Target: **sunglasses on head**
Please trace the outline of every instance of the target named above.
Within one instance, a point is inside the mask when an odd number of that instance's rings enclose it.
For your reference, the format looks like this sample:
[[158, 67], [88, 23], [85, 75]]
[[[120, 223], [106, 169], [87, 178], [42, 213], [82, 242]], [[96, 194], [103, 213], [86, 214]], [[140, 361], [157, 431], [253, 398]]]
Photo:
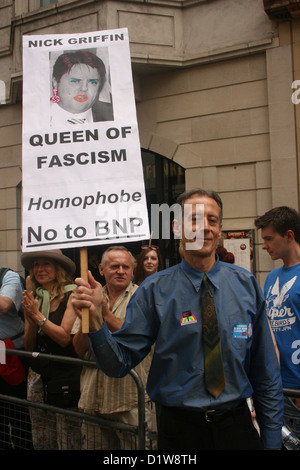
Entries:
[[159, 247], [155, 245], [142, 245], [141, 248], [141, 250], [144, 250], [149, 248], [150, 249], [155, 250], [159, 250]]

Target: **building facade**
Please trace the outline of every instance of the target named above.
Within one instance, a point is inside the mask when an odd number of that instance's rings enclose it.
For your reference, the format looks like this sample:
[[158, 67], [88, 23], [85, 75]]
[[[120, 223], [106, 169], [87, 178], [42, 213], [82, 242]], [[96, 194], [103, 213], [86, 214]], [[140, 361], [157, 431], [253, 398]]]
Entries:
[[[168, 159], [185, 173], [185, 189], [199, 186], [219, 191], [224, 203], [224, 217], [223, 228], [225, 232], [251, 233], [254, 270], [262, 286], [267, 272], [275, 265], [261, 249], [259, 236], [254, 229], [254, 219], [276, 205], [289, 205], [299, 210], [299, 179], [298, 160], [300, 109], [298, 103], [297, 82], [300, 78], [300, 1], [272, 0], [110, 0], [59, 0], [55, 2], [35, 0], [0, 0], [0, 265], [11, 267], [22, 272], [20, 261], [21, 237], [22, 137], [22, 34], [78, 33], [127, 27], [129, 31], [131, 57], [141, 149], [156, 158]], [[182, 179], [178, 188], [182, 189]]]

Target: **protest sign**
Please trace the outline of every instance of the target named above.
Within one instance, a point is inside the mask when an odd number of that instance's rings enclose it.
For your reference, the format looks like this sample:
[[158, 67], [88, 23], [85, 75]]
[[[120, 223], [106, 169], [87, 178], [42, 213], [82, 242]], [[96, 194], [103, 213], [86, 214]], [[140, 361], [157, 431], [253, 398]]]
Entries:
[[23, 174], [22, 239], [23, 252], [57, 248], [69, 248], [143, 240], [149, 237], [148, 218], [131, 70], [128, 31], [124, 29], [77, 34], [37, 35], [23, 36], [23, 146], [22, 169]]

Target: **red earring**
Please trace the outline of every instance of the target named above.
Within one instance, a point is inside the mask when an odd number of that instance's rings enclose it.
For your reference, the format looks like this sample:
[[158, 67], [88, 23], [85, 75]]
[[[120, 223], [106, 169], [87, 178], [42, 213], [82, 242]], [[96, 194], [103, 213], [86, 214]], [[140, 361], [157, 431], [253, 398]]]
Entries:
[[57, 89], [54, 88], [53, 91], [54, 95], [51, 99], [52, 102], [54, 103], [58, 103], [60, 101], [60, 97], [57, 94]]

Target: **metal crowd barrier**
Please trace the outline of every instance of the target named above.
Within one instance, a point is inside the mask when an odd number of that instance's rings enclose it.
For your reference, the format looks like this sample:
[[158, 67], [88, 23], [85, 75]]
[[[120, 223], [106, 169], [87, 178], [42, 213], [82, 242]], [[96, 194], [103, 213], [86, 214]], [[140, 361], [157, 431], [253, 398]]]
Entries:
[[[145, 450], [147, 440], [147, 449], [155, 448], [157, 436], [149, 430], [146, 422], [145, 405], [145, 392], [143, 384], [137, 372], [133, 369], [130, 374], [136, 385], [138, 398], [138, 422], [136, 426], [85, 413], [79, 410], [61, 408], [42, 403], [0, 394], [0, 427], [4, 421], [9, 422], [11, 419], [11, 425], [7, 425], [7, 433], [11, 433], [11, 440], [12, 448], [34, 450], [31, 431], [32, 414], [37, 413], [41, 416], [45, 415], [47, 417], [45, 426], [49, 426], [49, 416], [53, 416], [56, 421], [53, 425], [56, 433], [60, 435], [59, 450], [84, 450], [82, 428], [85, 427], [85, 431], [93, 434], [93, 430], [97, 431], [97, 435], [100, 441], [95, 442], [95, 449], [101, 448], [103, 450], [102, 446], [107, 444], [107, 450]], [[24, 351], [7, 349], [6, 353], [20, 356], [29, 360], [37, 354], [39, 358], [85, 367], [97, 367], [95, 362], [83, 360], [78, 358], [65, 357]], [[101, 443], [101, 430], [105, 430], [109, 435], [109, 430], [114, 436], [113, 441], [105, 440], [105, 444]], [[93, 436], [84, 436], [89, 443], [89, 450], [93, 449]], [[57, 426], [57, 416], [61, 416], [61, 430]], [[126, 443], [122, 441], [122, 433], [126, 433]], [[117, 440], [120, 446], [116, 448], [116, 434], [120, 437]], [[3, 448], [0, 431], [0, 450]], [[44, 425], [41, 417], [41, 434]], [[79, 437], [74, 444], [74, 435]], [[131, 437], [128, 445], [128, 436]], [[65, 425], [68, 420], [68, 426]]]
[[[11, 449], [28, 450], [34, 450], [31, 431], [31, 416], [35, 411], [44, 413], [47, 418], [45, 426], [49, 426], [49, 417], [53, 415], [55, 431], [60, 437], [58, 447], [52, 446], [51, 449], [68, 450], [81, 450], [85, 448], [82, 441], [82, 428], [90, 429], [93, 434], [93, 428], [101, 435], [101, 430], [119, 433], [124, 432], [132, 437], [130, 441], [130, 450], [145, 450], [147, 441], [147, 450], [155, 449], [157, 436], [148, 429], [145, 417], [145, 392], [142, 381], [136, 371], [132, 370], [130, 374], [136, 385], [138, 397], [138, 425], [134, 426], [98, 416], [88, 414], [78, 410], [61, 408], [41, 403], [6, 395], [0, 393], [0, 450], [3, 450], [3, 435], [4, 423], [6, 423], [6, 431], [5, 442], [9, 438], [11, 442]], [[79, 359], [38, 353], [39, 358], [81, 366], [92, 367], [97, 367], [95, 362]], [[93, 437], [85, 436], [89, 443], [89, 450], [93, 449], [120, 450], [124, 449], [121, 437], [119, 443], [120, 447], [116, 449], [115, 442], [105, 441], [106, 448], [101, 441], [96, 441], [93, 448]], [[16, 355], [30, 359], [37, 354], [24, 351], [7, 349], [5, 353]], [[284, 396], [300, 398], [300, 390], [283, 388]], [[59, 430], [57, 423], [57, 416], [61, 417]], [[129, 451], [127, 439], [125, 449]], [[43, 429], [43, 421], [41, 421], [41, 433]], [[74, 436], [78, 437], [77, 442]]]
[[285, 396], [293, 397], [295, 398], [299, 398], [300, 396], [300, 390], [287, 388], [284, 388], [283, 391]]

